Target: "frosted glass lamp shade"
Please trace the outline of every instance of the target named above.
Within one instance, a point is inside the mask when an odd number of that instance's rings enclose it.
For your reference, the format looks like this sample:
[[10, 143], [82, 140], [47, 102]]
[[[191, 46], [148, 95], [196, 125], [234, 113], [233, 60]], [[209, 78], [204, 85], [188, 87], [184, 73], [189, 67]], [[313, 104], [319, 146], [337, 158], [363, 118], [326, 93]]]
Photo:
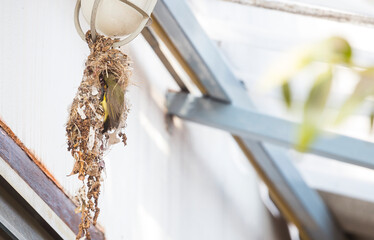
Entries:
[[[118, 36], [123, 36], [131, 34], [137, 31], [140, 27], [142, 28], [145, 26], [141, 26], [144, 18], [136, 9], [125, 3], [119, 0], [102, 0], [98, 7], [96, 18], [96, 29], [102, 33], [106, 35], [111, 37]], [[145, 12], [150, 16], [156, 4], [157, 0], [130, 0], [131, 3], [137, 6]], [[83, 15], [88, 24], [90, 24], [91, 15], [93, 6], [95, 0], [81, 0], [81, 7]]]

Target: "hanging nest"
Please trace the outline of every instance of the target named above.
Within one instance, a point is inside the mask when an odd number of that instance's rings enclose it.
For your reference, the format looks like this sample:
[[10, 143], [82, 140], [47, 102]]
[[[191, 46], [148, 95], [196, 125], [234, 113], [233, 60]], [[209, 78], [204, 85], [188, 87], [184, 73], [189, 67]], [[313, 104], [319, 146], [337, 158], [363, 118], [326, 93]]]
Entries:
[[84, 235], [87, 239], [91, 239], [88, 230], [91, 224], [96, 225], [97, 220], [100, 210], [98, 206], [98, 201], [100, 193], [101, 181], [101, 175], [105, 166], [103, 158], [104, 152], [112, 145], [121, 141], [126, 145], [126, 136], [124, 131], [128, 110], [128, 105], [125, 98], [123, 98], [121, 117], [118, 126], [104, 131], [104, 121], [105, 111], [102, 104], [105, 92], [107, 88], [104, 77], [110, 74], [115, 77], [116, 84], [122, 89], [124, 95], [129, 84], [129, 80], [131, 73], [130, 61], [127, 55], [112, 47], [113, 43], [118, 41], [99, 35], [94, 43], [89, 30], [86, 35], [86, 40], [91, 52], [87, 60], [83, 78], [76, 95], [71, 106], [69, 118], [66, 127], [68, 151], [70, 151], [75, 160], [75, 163], [71, 175], [78, 174], [78, 177], [83, 183], [82, 187], [76, 197], [78, 203], [78, 207], [76, 211], [81, 213], [81, 221], [76, 239], [81, 239]]

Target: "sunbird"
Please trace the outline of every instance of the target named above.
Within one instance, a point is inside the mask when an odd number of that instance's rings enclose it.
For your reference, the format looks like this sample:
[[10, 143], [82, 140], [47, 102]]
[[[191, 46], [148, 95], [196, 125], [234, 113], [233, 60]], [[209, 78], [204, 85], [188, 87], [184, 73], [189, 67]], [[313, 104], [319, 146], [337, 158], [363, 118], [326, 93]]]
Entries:
[[103, 100], [101, 103], [103, 107], [104, 111], [104, 127], [103, 132], [117, 128], [119, 126], [124, 109], [124, 91], [118, 83], [115, 76], [111, 73], [103, 74], [103, 79], [106, 85], [104, 89], [104, 93]]

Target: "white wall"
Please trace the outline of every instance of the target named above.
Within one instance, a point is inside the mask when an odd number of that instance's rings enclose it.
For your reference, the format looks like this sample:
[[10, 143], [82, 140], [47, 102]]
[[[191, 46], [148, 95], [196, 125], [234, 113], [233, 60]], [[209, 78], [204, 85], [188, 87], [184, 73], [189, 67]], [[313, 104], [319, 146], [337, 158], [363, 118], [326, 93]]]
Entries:
[[[128, 93], [132, 106], [128, 121], [128, 146], [116, 145], [106, 156], [106, 174], [101, 204], [102, 210], [98, 221], [105, 227], [107, 238], [111, 240], [123, 239], [134, 240], [172, 239], [177, 240], [206, 239], [224, 240], [258, 239], [269, 240], [277, 238], [272, 230], [269, 217], [259, 199], [256, 175], [236, 145], [228, 134], [205, 127], [175, 119], [171, 132], [167, 132], [164, 117], [165, 110], [163, 106], [164, 95], [168, 88], [177, 89], [173, 81], [144, 39], [140, 37], [123, 50], [134, 59], [134, 68], [133, 85]], [[9, 1], [3, 0], [0, 3], [0, 28], [1, 32], [0, 45], [0, 116], [20, 138], [42, 161], [64, 187], [69, 194], [74, 194], [78, 182], [75, 177], [66, 177], [73, 165], [73, 159], [66, 150], [64, 125], [67, 118], [67, 109], [74, 96], [82, 76], [85, 59], [89, 53], [88, 48], [75, 31], [73, 21], [74, 0]]]

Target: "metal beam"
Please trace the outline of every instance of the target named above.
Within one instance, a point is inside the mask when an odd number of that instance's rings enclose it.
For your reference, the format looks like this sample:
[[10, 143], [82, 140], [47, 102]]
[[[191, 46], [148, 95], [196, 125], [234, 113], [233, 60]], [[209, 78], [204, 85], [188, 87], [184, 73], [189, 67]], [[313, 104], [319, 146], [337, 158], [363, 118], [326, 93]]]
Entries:
[[331, 215], [329, 210], [316, 191], [309, 188], [295, 167], [289, 159], [289, 157], [283, 149], [279, 147], [267, 144], [259, 144], [255, 141], [234, 137], [245, 154], [253, 166], [269, 188], [270, 194], [281, 211], [287, 218], [292, 220], [296, 224], [300, 231], [301, 239], [330, 240], [339, 240], [346, 239], [343, 233], [337, 226]]
[[[344, 235], [337, 225], [317, 192], [307, 186], [283, 150], [251, 140], [244, 140], [235, 136], [236, 140], [257, 172], [267, 185], [277, 204], [285, 215], [298, 226], [303, 239], [328, 240], [345, 239]], [[159, 0], [154, 13], [155, 17], [171, 40], [172, 44], [176, 48], [187, 63], [189, 68], [193, 70], [206, 90], [208, 96], [220, 101], [233, 104], [234, 106], [249, 109], [253, 107], [246, 91], [230, 70], [215, 46], [201, 28], [185, 1], [167, 0]]]
[[[54, 239], [58, 240], [62, 238], [55, 233], [51, 235], [48, 230], [50, 229], [45, 229], [39, 222], [34, 215], [30, 214], [24, 206], [13, 196], [6, 190], [4, 184], [2, 180], [0, 180], [0, 228], [4, 230], [8, 237], [6, 238], [22, 240], [33, 239], [50, 240]], [[1, 234], [0, 235], [0, 239], [2, 239]]]
[[188, 92], [188, 89], [178, 74], [175, 70], [172, 65], [163, 52], [157, 39], [153, 31], [148, 27], [147, 27], [143, 29], [142, 34], [154, 51], [169, 72], [180, 88], [182, 92]]
[[[168, 112], [183, 119], [191, 120], [195, 122], [224, 130], [247, 139], [270, 143], [286, 147], [292, 147], [296, 145], [296, 135], [299, 125], [292, 122], [267, 115], [258, 112], [239, 108], [232, 105], [223, 103], [207, 98], [194, 97], [190, 95], [182, 93], [168, 93], [167, 99], [168, 103]], [[318, 155], [369, 168], [374, 169], [374, 161], [372, 157], [374, 154], [374, 143], [369, 142], [345, 136], [339, 135], [326, 137], [322, 133], [317, 141], [311, 145], [309, 151]]]
[[[154, 13], [156, 20], [161, 26], [174, 46], [177, 48], [180, 54], [188, 64], [188, 67], [194, 72], [199, 75], [199, 79], [207, 91], [208, 95], [218, 100], [225, 102], [230, 102], [231, 100], [221, 84], [215, 80], [217, 74], [229, 74], [230, 72], [223, 69], [219, 72], [212, 72], [199, 55], [204, 55], [214, 54], [209, 56], [211, 66], [215, 65], [214, 59], [221, 59], [214, 45], [210, 44], [210, 39], [205, 35], [198, 34], [203, 31], [199, 24], [198, 24], [189, 8], [184, 1], [173, 1], [158, 1], [155, 8]], [[198, 45], [191, 45], [191, 40], [195, 41], [196, 36], [199, 43]], [[182, 29], [179, 24], [188, 25], [189, 29]], [[194, 21], [190, 22], [188, 21], [192, 18]], [[171, 14], [171, 12], [177, 13], [179, 14]], [[187, 11], [180, 11], [183, 9]]]

